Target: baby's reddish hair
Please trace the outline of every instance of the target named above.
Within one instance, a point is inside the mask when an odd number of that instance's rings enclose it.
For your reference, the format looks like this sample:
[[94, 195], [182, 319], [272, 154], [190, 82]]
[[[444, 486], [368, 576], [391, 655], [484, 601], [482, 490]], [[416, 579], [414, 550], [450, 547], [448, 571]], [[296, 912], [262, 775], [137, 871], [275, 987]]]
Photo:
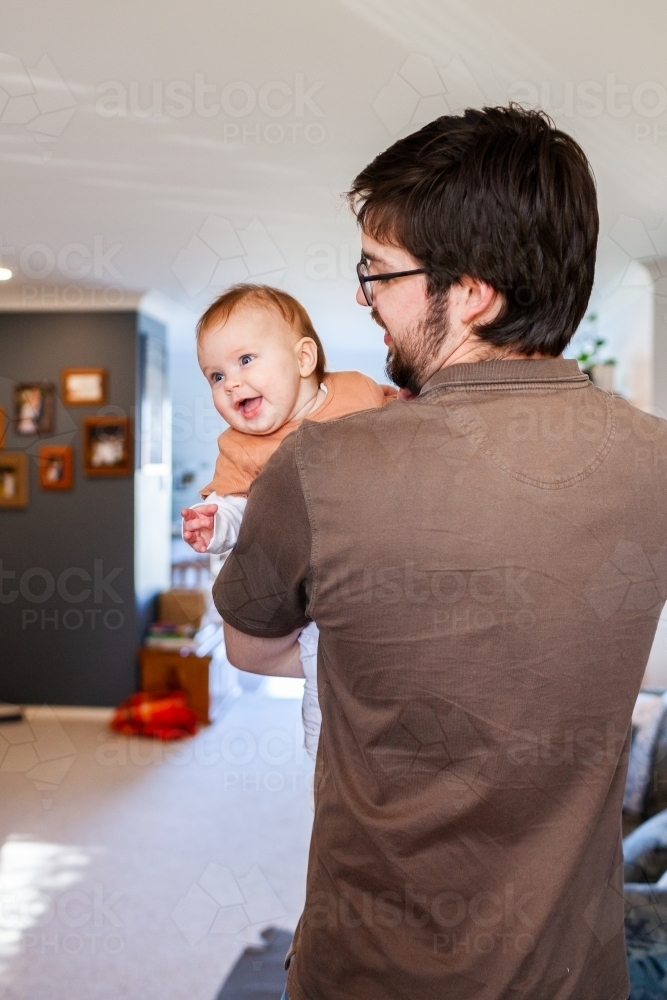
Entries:
[[320, 384], [326, 371], [326, 359], [322, 343], [305, 308], [292, 296], [283, 290], [267, 285], [247, 283], [240, 283], [231, 287], [214, 301], [203, 314], [197, 323], [196, 332], [198, 344], [206, 330], [214, 324], [225, 322], [231, 314], [243, 305], [257, 306], [277, 311], [287, 323], [298, 332], [299, 338], [308, 337], [314, 341], [317, 347], [317, 362], [315, 374]]

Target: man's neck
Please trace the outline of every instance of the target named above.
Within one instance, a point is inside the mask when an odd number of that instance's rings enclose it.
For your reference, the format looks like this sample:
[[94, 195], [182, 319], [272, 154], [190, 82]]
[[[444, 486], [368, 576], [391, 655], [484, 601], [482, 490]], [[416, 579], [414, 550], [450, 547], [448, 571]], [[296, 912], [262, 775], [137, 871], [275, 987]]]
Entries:
[[451, 365], [465, 363], [473, 363], [492, 360], [513, 360], [517, 359], [524, 360], [539, 359], [545, 355], [537, 354], [527, 355], [518, 351], [510, 346], [506, 347], [499, 347], [476, 337], [465, 341], [456, 348], [435, 370], [440, 370]]

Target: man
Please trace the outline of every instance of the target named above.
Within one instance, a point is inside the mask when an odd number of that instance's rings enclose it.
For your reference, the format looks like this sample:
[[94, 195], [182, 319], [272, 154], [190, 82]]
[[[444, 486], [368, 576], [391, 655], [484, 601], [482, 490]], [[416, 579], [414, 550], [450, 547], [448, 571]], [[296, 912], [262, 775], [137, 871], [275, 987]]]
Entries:
[[511, 106], [441, 118], [386, 150], [357, 177], [350, 194], [362, 231], [359, 302], [370, 304], [388, 347], [387, 372], [410, 399], [326, 424], [306, 423], [284, 443], [253, 486], [237, 547], [214, 587], [233, 664], [256, 673], [299, 675], [296, 635], [311, 618], [320, 628], [318, 672], [323, 723], [318, 755], [315, 811], [305, 908], [294, 942], [286, 994], [295, 1000], [625, 1000], [629, 992], [624, 949], [620, 821], [631, 715], [667, 589], [667, 424], [596, 388], [562, 352], [584, 314], [592, 285], [598, 221], [594, 181], [582, 149], [541, 115]]

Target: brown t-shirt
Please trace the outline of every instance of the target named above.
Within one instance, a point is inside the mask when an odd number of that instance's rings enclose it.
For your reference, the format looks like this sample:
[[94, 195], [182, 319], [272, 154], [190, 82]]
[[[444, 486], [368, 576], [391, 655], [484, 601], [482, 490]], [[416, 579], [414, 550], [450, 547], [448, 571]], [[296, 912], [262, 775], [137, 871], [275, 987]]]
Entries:
[[[263, 435], [244, 434], [230, 427], [218, 437], [219, 453], [216, 462], [213, 480], [199, 492], [203, 498], [214, 492], [221, 496], [233, 494], [246, 495], [251, 484], [263, 468], [268, 460], [286, 437], [297, 429], [302, 421], [296, 420], [287, 423], [271, 434]], [[327, 391], [323, 402], [307, 419], [318, 422], [332, 420], [364, 409], [382, 406], [388, 401], [381, 387], [369, 377], [357, 371], [327, 373], [324, 377], [324, 385]]]
[[320, 629], [318, 680], [323, 722], [318, 754], [317, 796], [305, 901], [287, 984], [292, 1000], [625, 1000], [629, 992], [624, 945], [620, 822], [631, 715], [667, 590], [667, 424], [592, 386], [573, 360], [551, 359], [456, 364], [433, 375], [418, 398], [324, 424], [307, 423], [287, 439], [252, 486], [238, 544], [214, 586], [215, 603], [228, 623], [252, 636], [281, 636], [313, 619]]

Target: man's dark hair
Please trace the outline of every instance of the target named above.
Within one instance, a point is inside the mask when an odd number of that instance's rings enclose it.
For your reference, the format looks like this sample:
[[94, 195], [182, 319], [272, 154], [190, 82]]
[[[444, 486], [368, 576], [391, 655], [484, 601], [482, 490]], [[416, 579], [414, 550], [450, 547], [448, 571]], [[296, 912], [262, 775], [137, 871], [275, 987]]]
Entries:
[[405, 248], [427, 271], [429, 295], [441, 295], [465, 275], [485, 282], [504, 294], [506, 305], [497, 319], [477, 329], [478, 336], [498, 346], [510, 346], [527, 355], [535, 353], [557, 356], [563, 351], [583, 317], [592, 289], [599, 222], [595, 182], [587, 157], [572, 137], [556, 129], [546, 113], [514, 106], [466, 110], [462, 116], [443, 116], [386, 149], [357, 176], [347, 196], [362, 229], [374, 238]]

